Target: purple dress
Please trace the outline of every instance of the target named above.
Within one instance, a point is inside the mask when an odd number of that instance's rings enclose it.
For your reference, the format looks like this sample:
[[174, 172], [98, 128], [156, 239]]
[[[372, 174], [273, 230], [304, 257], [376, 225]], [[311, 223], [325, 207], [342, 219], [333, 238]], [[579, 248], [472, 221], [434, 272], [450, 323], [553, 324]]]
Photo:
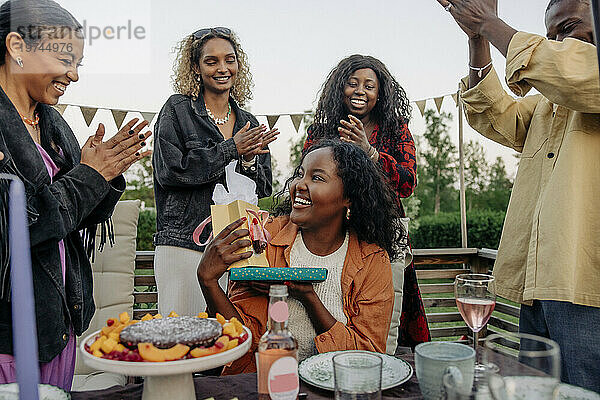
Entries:
[[[56, 386], [70, 392], [74, 373], [76, 352], [76, 342], [72, 327], [71, 327], [69, 340], [64, 350], [48, 363], [40, 363], [40, 383], [44, 383]], [[8, 354], [0, 354], [0, 384], [16, 382], [16, 373], [13, 356]], [[36, 143], [39, 153], [43, 159], [51, 179], [57, 174], [60, 169], [54, 162], [49, 155], [40, 145]], [[58, 244], [62, 270], [63, 284], [65, 281], [66, 266], [64, 241], [62, 239]]]

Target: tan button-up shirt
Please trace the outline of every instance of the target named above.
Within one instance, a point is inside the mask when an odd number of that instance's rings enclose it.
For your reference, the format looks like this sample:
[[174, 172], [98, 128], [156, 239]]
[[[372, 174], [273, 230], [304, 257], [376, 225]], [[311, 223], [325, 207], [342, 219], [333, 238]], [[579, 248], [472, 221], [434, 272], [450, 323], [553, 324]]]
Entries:
[[497, 282], [496, 290], [499, 295], [514, 301], [530, 304], [532, 300], [556, 300], [591, 306], [600, 307], [600, 89], [596, 46], [574, 39], [566, 39], [562, 42], [549, 40], [537, 35], [520, 32], [515, 34], [509, 45], [506, 67], [506, 80], [510, 89], [519, 96], [524, 96], [533, 86], [540, 94], [515, 99], [503, 89], [495, 71], [491, 71], [479, 84], [468, 90], [468, 77], [462, 80], [461, 87], [468, 123], [484, 136], [522, 153], [512, 192], [494, 269]]

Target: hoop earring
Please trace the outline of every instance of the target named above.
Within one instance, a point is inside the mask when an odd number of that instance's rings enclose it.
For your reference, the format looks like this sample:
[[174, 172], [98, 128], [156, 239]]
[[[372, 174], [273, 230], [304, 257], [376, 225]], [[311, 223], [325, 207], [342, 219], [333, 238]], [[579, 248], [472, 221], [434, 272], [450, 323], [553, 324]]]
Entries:
[[351, 212], [349, 208], [348, 207], [346, 214], [346, 219], [349, 220], [350, 218]]
[[20, 66], [18, 67], [24, 68], [24, 64], [22, 59], [19, 55], [17, 58], [16, 56], [16, 63]]

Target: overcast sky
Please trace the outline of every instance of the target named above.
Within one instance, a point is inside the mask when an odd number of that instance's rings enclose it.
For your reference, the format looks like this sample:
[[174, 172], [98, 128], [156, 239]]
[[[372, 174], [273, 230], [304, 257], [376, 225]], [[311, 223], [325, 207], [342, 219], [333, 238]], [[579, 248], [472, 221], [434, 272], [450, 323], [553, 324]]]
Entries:
[[[64, 103], [157, 112], [172, 92], [171, 79], [175, 44], [186, 35], [202, 27], [227, 26], [237, 33], [249, 58], [255, 86], [249, 108], [255, 114], [297, 113], [314, 108], [319, 90], [328, 72], [345, 56], [356, 53], [372, 55], [383, 61], [406, 91], [411, 101], [435, 97], [456, 91], [459, 78], [467, 73], [467, 40], [447, 12], [434, 0], [374, 0], [370, 1], [334, 0], [276, 1], [272, 0], [239, 1], [169, 0], [108, 0], [104, 1], [60, 0], [59, 2], [87, 27], [88, 41], [78, 83], [71, 85], [60, 101]], [[515, 29], [544, 34], [543, 16], [547, 0], [499, 0], [499, 15]], [[99, 122], [105, 122], [110, 133], [117, 131], [109, 113], [100, 111], [88, 129], [77, 110], [71, 106], [64, 115], [80, 139], [90, 135]], [[285, 167], [288, 161], [288, 141], [295, 133], [288, 117], [282, 117], [277, 125], [283, 133], [271, 150], [281, 167]], [[505, 159], [510, 173], [514, 173], [515, 163], [513, 152], [493, 143], [467, 128], [464, 139], [476, 139], [484, 143], [490, 161], [499, 154]], [[88, 42], [96, 28], [113, 27], [116, 31], [118, 26], [132, 27], [121, 31], [121, 38], [107, 39], [103, 37]], [[410, 128], [415, 136], [422, 135], [424, 120], [415, 106]], [[493, 57], [496, 68], [504, 77], [504, 58], [495, 51]], [[454, 102], [449, 97], [444, 100], [443, 110], [457, 114]], [[451, 134], [456, 142], [458, 135], [453, 123]], [[431, 100], [427, 106], [435, 107]]]

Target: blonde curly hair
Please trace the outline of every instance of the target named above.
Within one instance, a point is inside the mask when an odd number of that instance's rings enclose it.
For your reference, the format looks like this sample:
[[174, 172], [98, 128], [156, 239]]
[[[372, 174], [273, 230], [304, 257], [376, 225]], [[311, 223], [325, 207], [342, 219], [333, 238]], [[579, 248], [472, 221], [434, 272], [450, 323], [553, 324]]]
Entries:
[[193, 66], [198, 66], [203, 47], [208, 40], [215, 38], [221, 38], [230, 42], [234, 49], [238, 63], [238, 72], [230, 94], [242, 108], [252, 97], [252, 75], [249, 68], [248, 59], [246, 54], [241, 47], [238, 38], [233, 32], [225, 34], [213, 30], [200, 39], [196, 39], [192, 33], [177, 44], [175, 48], [177, 55], [173, 69], [174, 73], [172, 77], [173, 85], [174, 90], [179, 93], [197, 99], [203, 88], [203, 83]]

